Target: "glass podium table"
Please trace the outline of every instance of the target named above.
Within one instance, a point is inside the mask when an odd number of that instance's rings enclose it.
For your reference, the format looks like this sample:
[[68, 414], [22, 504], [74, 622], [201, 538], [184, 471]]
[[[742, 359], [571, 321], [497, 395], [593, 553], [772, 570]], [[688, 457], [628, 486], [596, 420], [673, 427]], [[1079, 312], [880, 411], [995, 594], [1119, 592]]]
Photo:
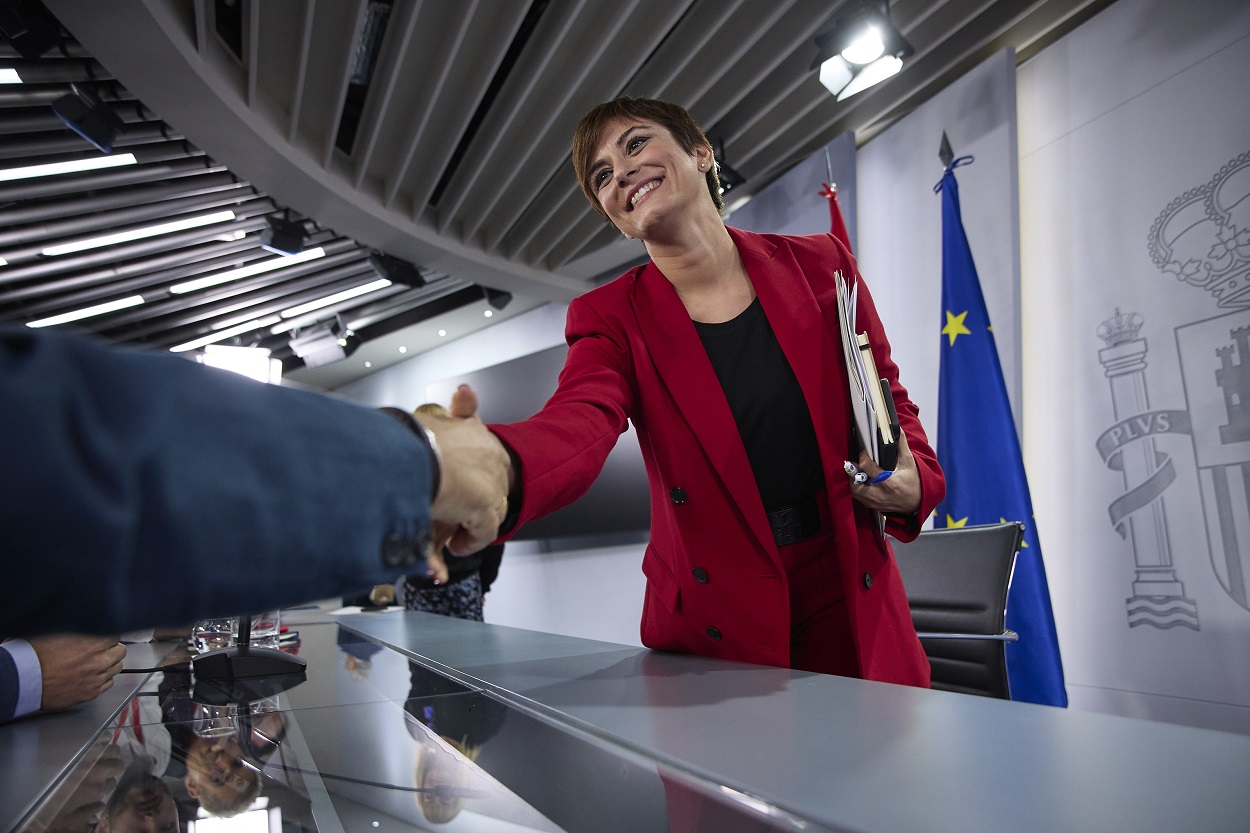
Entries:
[[307, 677], [295, 685], [261, 686], [225, 704], [183, 670], [133, 676], [130, 690], [80, 714], [54, 715], [0, 727], [0, 772], [8, 786], [0, 800], [0, 833], [406, 833], [410, 831], [716, 831], [1165, 831], [1238, 831], [1250, 825], [1250, 737], [672, 654], [405, 612], [331, 616], [319, 611], [283, 614], [297, 632]]

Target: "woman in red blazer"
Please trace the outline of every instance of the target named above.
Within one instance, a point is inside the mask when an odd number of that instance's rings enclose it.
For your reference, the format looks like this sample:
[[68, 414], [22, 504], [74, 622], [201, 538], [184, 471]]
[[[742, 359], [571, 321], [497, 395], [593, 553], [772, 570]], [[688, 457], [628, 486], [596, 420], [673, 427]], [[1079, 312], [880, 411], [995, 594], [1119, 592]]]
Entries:
[[[514, 453], [513, 528], [569, 504], [589, 488], [629, 419], [635, 424], [651, 487], [651, 532], [642, 567], [648, 580], [640, 636], [647, 647], [927, 687], [929, 665], [912, 625], [904, 589], [888, 543], [878, 531], [873, 509], [885, 512], [887, 532], [908, 541], [944, 495], [944, 477], [904, 388], [873, 302], [849, 252], [830, 235], [803, 237], [752, 234], [724, 226], [713, 149], [685, 110], [668, 102], [624, 98], [599, 106], [584, 118], [574, 139], [574, 167], [591, 204], [628, 237], [642, 239], [652, 260], [572, 302], [567, 317], [568, 356], [555, 394], [537, 415], [520, 423], [490, 426]], [[839, 271], [858, 292], [856, 326], [869, 334], [878, 370], [891, 386], [904, 436], [895, 473], [881, 484], [855, 484], [843, 470], [848, 459], [873, 476], [881, 470], [856, 449], [839, 331], [834, 275]]]

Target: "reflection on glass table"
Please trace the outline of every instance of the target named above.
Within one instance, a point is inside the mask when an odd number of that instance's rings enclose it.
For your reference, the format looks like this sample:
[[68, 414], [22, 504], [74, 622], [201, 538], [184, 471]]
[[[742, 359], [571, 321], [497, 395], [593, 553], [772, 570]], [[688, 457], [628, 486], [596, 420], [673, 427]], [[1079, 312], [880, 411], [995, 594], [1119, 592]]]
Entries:
[[[309, 683], [262, 700], [224, 705], [196, 703], [189, 674], [156, 674], [23, 828], [31, 833], [306, 833], [441, 831], [555, 831], [604, 833], [650, 831], [809, 831], [826, 829], [630, 750], [485, 691], [474, 689], [391, 651], [339, 634], [332, 647], [328, 627], [305, 629], [307, 644], [326, 643], [309, 661]], [[358, 674], [362, 658], [374, 667], [368, 677]]]

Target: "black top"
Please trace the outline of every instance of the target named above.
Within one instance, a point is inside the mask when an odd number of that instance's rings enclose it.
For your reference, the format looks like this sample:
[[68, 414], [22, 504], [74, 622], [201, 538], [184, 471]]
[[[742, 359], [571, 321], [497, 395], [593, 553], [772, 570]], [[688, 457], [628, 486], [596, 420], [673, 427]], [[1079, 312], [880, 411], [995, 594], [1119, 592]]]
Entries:
[[812, 496], [823, 484], [818, 444], [804, 395], [757, 298], [743, 312], [730, 321], [714, 324], [694, 322], [726, 397], [744, 444], [765, 508], [771, 510], [800, 502]]

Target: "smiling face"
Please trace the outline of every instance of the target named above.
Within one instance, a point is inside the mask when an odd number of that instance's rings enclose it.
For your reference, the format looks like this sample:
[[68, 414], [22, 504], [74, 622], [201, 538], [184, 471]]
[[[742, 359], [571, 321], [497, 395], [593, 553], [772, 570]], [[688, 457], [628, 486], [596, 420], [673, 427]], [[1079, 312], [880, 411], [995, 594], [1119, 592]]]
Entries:
[[627, 237], [647, 239], [656, 235], [668, 221], [686, 211], [715, 208], [709, 199], [705, 175], [713, 163], [711, 149], [702, 143], [687, 152], [666, 128], [653, 121], [645, 119], [616, 118], [605, 124], [586, 174], [586, 183], [607, 216]]
[[[576, 175], [585, 195], [597, 212], [607, 217], [608, 213], [603, 202], [602, 182], [593, 182], [591, 176], [604, 174], [604, 164], [617, 177], [631, 162], [631, 155], [645, 148], [653, 152], [660, 148], [652, 146], [657, 135], [671, 150], [671, 142], [687, 157], [697, 154], [702, 166], [703, 192], [718, 212], [722, 209], [719, 183], [709, 142], [689, 113], [678, 104], [655, 99], [622, 97], [596, 106], [582, 118], [573, 136], [572, 160]], [[622, 143], [623, 135], [632, 127], [643, 128], [645, 135], [632, 144]]]

